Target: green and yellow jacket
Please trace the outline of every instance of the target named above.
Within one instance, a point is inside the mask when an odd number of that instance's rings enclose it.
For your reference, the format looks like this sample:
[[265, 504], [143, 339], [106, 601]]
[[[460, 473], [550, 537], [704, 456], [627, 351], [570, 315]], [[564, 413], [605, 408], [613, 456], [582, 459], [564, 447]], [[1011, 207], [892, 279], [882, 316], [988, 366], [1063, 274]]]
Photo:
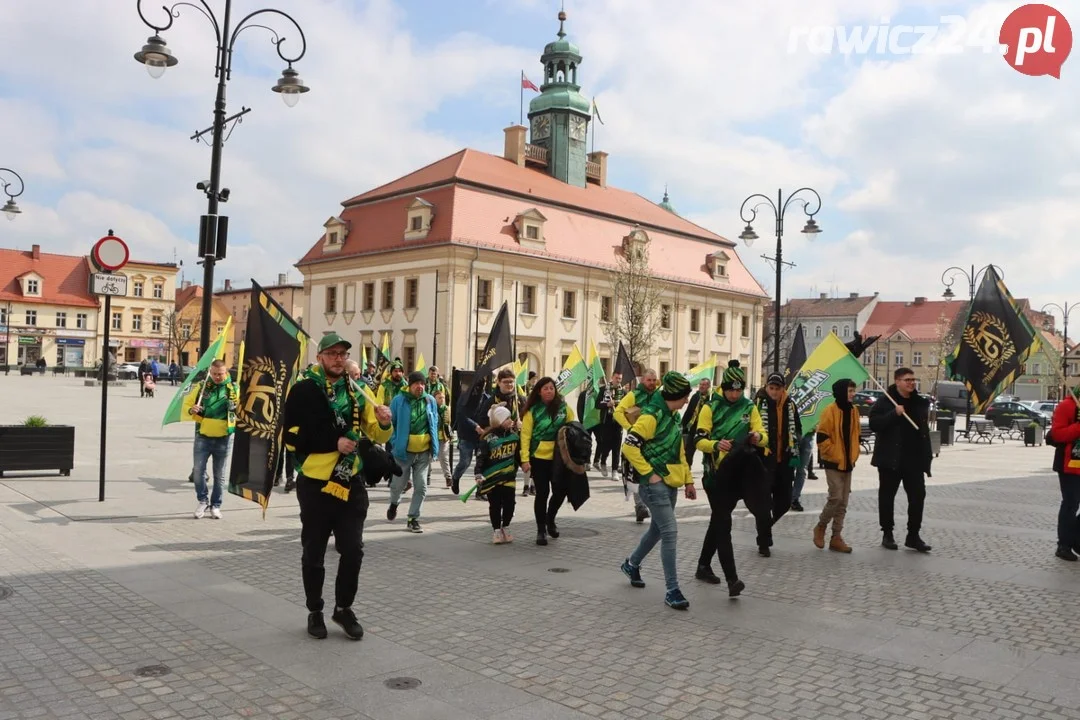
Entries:
[[680, 416], [662, 402], [650, 402], [642, 410], [640, 417], [631, 427], [622, 447], [622, 454], [633, 468], [635, 479], [641, 484], [648, 484], [651, 476], [655, 474], [661, 477], [666, 485], [676, 488], [694, 484], [685, 455], [685, 448], [682, 437]]
[[755, 432], [759, 434], [758, 447], [764, 448], [768, 446], [768, 436], [759, 411], [752, 401], [742, 395], [735, 403], [728, 402], [721, 392], [715, 390], [707, 403], [704, 403], [698, 416], [695, 447], [705, 455], [705, 485], [711, 488], [714, 477], [713, 471], [727, 453], [717, 447], [722, 439], [736, 442]]
[[201, 414], [190, 411], [196, 422], [196, 434], [211, 438], [227, 437], [235, 432], [236, 412], [239, 396], [239, 389], [236, 383], [228, 379], [218, 385], [208, 378], [205, 382], [201, 402], [203, 410]]
[[496, 487], [501, 486], [515, 487], [517, 470], [520, 464], [520, 455], [521, 437], [515, 432], [499, 428], [490, 432], [482, 440], [477, 452], [476, 472], [479, 485], [477, 493], [481, 495], [486, 494]]
[[380, 384], [376, 397], [379, 404], [389, 406], [390, 404], [397, 395], [408, 391], [408, 383], [404, 376], [396, 383], [393, 379], [389, 377]]
[[640, 411], [634, 408], [642, 409], [659, 396], [657, 389], [650, 393], [643, 384], [639, 384], [634, 390], [628, 392], [618, 403], [613, 412], [614, 420], [625, 430], [630, 430], [640, 415]]

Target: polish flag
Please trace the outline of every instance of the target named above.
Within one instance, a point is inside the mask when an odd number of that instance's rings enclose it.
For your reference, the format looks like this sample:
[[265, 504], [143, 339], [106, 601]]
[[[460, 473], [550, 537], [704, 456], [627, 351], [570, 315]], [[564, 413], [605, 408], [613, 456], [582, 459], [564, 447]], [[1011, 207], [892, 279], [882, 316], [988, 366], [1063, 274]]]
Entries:
[[540, 92], [538, 87], [522, 73], [521, 78], [521, 89], [530, 89], [536, 92]]

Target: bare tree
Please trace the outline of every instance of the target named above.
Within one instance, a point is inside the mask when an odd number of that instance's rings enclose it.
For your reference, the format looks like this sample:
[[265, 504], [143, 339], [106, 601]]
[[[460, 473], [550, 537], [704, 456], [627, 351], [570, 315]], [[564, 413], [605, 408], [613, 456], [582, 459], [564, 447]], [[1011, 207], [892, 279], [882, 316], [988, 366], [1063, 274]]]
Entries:
[[185, 349], [196, 336], [197, 329], [201, 324], [201, 312], [197, 311], [190, 313], [179, 312], [174, 309], [164, 315], [164, 319], [170, 360], [174, 360], [179, 363]]
[[[789, 302], [781, 306], [781, 329], [779, 346], [781, 354], [781, 367], [783, 368], [790, 354], [795, 335], [802, 320], [802, 314]], [[774, 308], [771, 304], [764, 313], [762, 347], [762, 364], [763, 372], [769, 374], [774, 364], [776, 345], [774, 341]]]
[[951, 379], [947, 377], [943, 378], [942, 375], [945, 370], [947, 361], [949, 357], [957, 347], [962, 329], [962, 325], [966, 319], [967, 314], [961, 310], [951, 324], [942, 312], [937, 322], [938, 341], [935, 347], [936, 360], [934, 386], [943, 379]]
[[656, 334], [661, 325], [661, 301], [663, 289], [661, 281], [654, 277], [649, 266], [649, 252], [646, 244], [627, 241], [618, 259], [616, 269], [612, 274], [612, 283], [615, 307], [615, 315], [607, 326], [607, 336], [612, 346], [616, 347], [619, 342], [623, 343], [633, 363], [647, 365], [653, 350]]

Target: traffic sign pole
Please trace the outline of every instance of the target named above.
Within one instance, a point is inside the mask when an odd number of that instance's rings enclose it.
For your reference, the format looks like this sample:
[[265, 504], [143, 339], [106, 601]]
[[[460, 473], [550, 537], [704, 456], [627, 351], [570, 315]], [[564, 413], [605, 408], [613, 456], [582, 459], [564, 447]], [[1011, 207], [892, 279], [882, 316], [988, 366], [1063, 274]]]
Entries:
[[108, 401], [110, 332], [111, 322], [111, 295], [105, 295], [104, 308], [104, 331], [103, 344], [101, 412], [100, 435], [99, 482], [99, 502], [105, 502], [106, 453], [107, 405]]
[[109, 375], [111, 312], [111, 296], [118, 294], [127, 294], [127, 276], [111, 278], [104, 274], [114, 274], [127, 264], [130, 256], [129, 250], [125, 242], [113, 234], [113, 230], [109, 229], [108, 234], [97, 241], [91, 251], [91, 260], [100, 272], [90, 276], [91, 292], [105, 297], [104, 306], [104, 329], [102, 355], [102, 387], [100, 433], [99, 482], [99, 502], [105, 502], [107, 415]]

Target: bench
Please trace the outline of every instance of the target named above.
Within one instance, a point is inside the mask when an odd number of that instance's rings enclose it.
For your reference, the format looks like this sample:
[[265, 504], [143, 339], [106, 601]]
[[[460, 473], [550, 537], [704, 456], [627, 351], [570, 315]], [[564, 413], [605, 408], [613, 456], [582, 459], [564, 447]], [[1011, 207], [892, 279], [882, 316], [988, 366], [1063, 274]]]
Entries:
[[995, 439], [1005, 442], [1005, 432], [1000, 428], [996, 427], [992, 421], [986, 420], [977, 420], [973, 418], [969, 430], [966, 434], [969, 443], [977, 443], [984, 440], [990, 445]]
[[872, 454], [875, 445], [876, 435], [870, 429], [869, 418], [860, 417], [860, 443], [863, 453], [868, 454]]
[[26, 365], [21, 365], [20, 368], [20, 376], [34, 375], [37, 370], [36, 366]]

